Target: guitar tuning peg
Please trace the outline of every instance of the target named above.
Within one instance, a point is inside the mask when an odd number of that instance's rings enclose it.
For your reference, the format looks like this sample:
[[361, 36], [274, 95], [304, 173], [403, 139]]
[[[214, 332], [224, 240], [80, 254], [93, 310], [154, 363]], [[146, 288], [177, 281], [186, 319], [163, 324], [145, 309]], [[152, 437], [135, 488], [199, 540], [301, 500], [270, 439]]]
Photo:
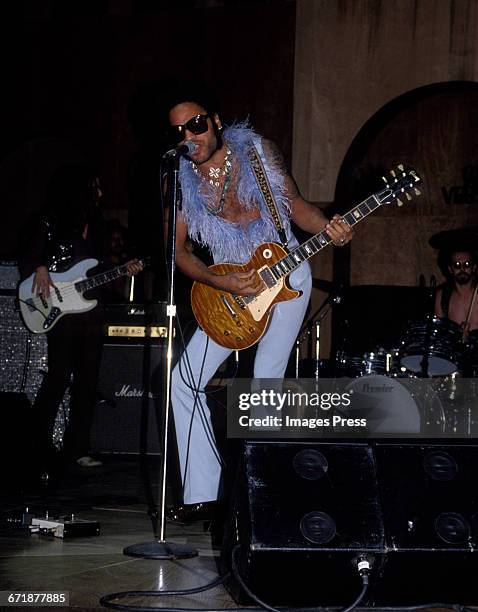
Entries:
[[405, 193], [407, 200], [411, 201], [409, 200], [412, 200], [412, 197], [407, 191], [406, 194]]
[[394, 170], [391, 170], [390, 172], [391, 176], [395, 178], [396, 176], [396, 174]]
[[397, 166], [400, 171], [402, 172], [404, 171], [404, 167], [403, 164], [400, 164]]
[[382, 180], [386, 183], [384, 184], [388, 184], [387, 178], [384, 176], [382, 176]]
[[400, 208], [403, 204], [403, 201], [397, 198], [397, 204]]
[[421, 192], [418, 188], [414, 188], [414, 192], [418, 197], [421, 193]]

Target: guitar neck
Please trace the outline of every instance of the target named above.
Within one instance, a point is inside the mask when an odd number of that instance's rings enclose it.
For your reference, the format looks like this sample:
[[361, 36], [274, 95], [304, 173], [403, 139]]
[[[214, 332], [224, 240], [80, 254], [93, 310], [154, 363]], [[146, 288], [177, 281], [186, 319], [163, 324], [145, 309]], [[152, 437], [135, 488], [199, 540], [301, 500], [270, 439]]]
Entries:
[[76, 290], [80, 293], [94, 288], [110, 282], [127, 274], [127, 265], [125, 264], [115, 268], [77, 282], [75, 285]]
[[[315, 255], [333, 241], [324, 229], [322, 231], [312, 237], [293, 250], [286, 256], [271, 266], [271, 269], [276, 277], [278, 279], [289, 274], [301, 264]], [[383, 204], [375, 194], [366, 199], [343, 215], [343, 218], [350, 227], [352, 227]]]

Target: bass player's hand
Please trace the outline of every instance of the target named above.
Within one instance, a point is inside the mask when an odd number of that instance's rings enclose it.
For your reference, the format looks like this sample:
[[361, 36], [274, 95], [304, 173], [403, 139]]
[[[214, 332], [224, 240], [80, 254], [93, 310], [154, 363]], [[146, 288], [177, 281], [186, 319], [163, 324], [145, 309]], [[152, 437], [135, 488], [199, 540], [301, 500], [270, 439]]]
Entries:
[[137, 274], [142, 271], [144, 267], [142, 262], [141, 262], [137, 259], [132, 259], [126, 263], [127, 271], [127, 275], [129, 276], [133, 276]]
[[43, 297], [48, 298], [50, 295], [50, 287], [54, 286], [46, 266], [39, 266], [36, 270], [33, 280], [32, 287], [32, 293], [39, 295], [43, 295]]

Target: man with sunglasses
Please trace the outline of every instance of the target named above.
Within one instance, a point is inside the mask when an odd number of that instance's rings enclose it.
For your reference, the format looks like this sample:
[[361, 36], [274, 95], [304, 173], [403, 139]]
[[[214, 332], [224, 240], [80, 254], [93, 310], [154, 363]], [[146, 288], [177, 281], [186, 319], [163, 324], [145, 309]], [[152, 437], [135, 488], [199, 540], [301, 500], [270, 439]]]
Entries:
[[441, 252], [439, 256], [439, 265], [447, 280], [445, 284], [437, 289], [435, 305], [435, 315], [441, 317], [445, 317], [460, 325], [466, 325], [466, 333], [478, 328], [478, 300], [474, 299], [477, 281], [476, 274], [477, 270], [475, 253], [464, 245], [461, 251], [457, 245], [456, 250], [446, 250]]
[[[218, 275], [197, 258], [187, 247], [188, 237], [208, 247], [216, 263], [227, 262], [240, 264], [248, 261], [254, 249], [264, 242], [279, 241], [278, 232], [251, 167], [250, 150], [254, 148], [262, 163], [288, 240], [288, 248], [299, 245], [291, 230], [291, 220], [304, 230], [316, 234], [324, 228], [336, 246], [345, 246], [352, 237], [351, 228], [337, 215], [329, 222], [320, 209], [302, 198], [292, 177], [288, 174], [280, 151], [270, 142], [257, 135], [246, 122], [225, 127], [208, 95], [199, 89], [191, 90], [185, 86], [164, 93], [164, 108], [168, 113], [169, 131], [177, 145], [189, 140], [195, 150], [180, 162], [180, 178], [182, 194], [182, 209], [178, 216], [176, 239], [177, 266], [192, 279], [237, 295], [255, 295], [262, 289], [262, 283], [255, 270]], [[221, 460], [214, 438], [209, 411], [203, 399], [204, 387], [220, 365], [232, 351], [211, 341], [199, 328], [190, 341], [173, 373], [172, 400], [183, 485], [184, 505], [171, 511], [170, 517], [183, 522], [207, 518], [220, 495]], [[290, 276], [291, 287], [302, 291], [301, 297], [275, 305], [269, 328], [258, 344], [254, 367], [254, 378], [282, 378], [295, 340], [305, 314], [311, 290], [311, 275], [308, 263], [303, 263]]]

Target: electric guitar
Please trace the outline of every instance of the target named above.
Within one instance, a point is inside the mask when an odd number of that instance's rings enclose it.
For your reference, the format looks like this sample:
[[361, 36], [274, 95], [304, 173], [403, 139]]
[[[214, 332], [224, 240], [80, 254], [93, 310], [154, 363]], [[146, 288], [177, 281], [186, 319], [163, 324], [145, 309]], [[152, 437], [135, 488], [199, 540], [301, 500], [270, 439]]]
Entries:
[[[333, 241], [323, 229], [289, 253], [278, 243], [265, 243], [256, 248], [250, 260], [244, 264], [217, 263], [209, 267], [217, 274], [223, 275], [234, 272], [245, 272], [255, 269], [262, 280], [265, 288], [258, 294], [253, 296], [243, 296], [230, 293], [199, 282], [193, 284], [191, 297], [193, 313], [199, 325], [211, 339], [221, 346], [235, 350], [245, 349], [258, 342], [266, 330], [273, 306], [279, 302], [294, 299], [302, 293], [290, 288], [287, 278], [297, 267], [317, 253]], [[404, 203], [398, 198], [405, 196], [408, 201], [412, 199], [411, 192], [418, 196], [420, 192], [417, 187], [421, 180], [416, 171], [399, 165], [395, 171], [391, 171], [389, 179], [384, 177], [385, 187], [372, 195], [343, 215], [343, 219], [352, 227], [382, 205], [395, 202], [400, 206]]]
[[[44, 333], [49, 331], [57, 322], [60, 318], [67, 314], [86, 312], [93, 309], [97, 304], [97, 299], [84, 299], [83, 293], [94, 288], [110, 282], [127, 274], [127, 268], [126, 264], [87, 278], [87, 272], [98, 265], [98, 260], [90, 258], [83, 260], [61, 273], [49, 272], [53, 285], [50, 289], [50, 296], [46, 297], [32, 292], [33, 274], [19, 284], [18, 289], [18, 299], [23, 320], [27, 328], [34, 333]], [[147, 263], [146, 259], [138, 259], [144, 267]]]

